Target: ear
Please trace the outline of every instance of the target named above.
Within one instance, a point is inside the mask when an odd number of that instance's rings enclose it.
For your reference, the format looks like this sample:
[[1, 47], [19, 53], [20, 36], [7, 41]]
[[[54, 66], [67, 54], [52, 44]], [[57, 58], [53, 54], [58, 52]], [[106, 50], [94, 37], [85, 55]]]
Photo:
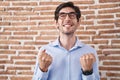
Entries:
[[54, 22], [56, 30], [57, 29], [59, 29], [58, 23], [59, 22], [55, 20]]
[[81, 18], [80, 18], [78, 22], [78, 26], [80, 26]]

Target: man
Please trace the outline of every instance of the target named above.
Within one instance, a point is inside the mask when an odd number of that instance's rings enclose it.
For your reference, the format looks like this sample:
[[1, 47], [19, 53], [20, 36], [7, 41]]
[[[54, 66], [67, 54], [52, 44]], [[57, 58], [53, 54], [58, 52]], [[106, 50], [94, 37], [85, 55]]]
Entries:
[[36, 64], [33, 80], [100, 80], [98, 68], [98, 60], [96, 51], [91, 47], [80, 42], [78, 38], [76, 37], [75, 32], [78, 27], [79, 27], [80, 23], [81, 12], [80, 11], [78, 7], [76, 6], [71, 2], [61, 3], [57, 8], [56, 7], [55, 14], [56, 27], [59, 31], [59, 36], [57, 40], [44, 46], [40, 49], [40, 52], [37, 59]]

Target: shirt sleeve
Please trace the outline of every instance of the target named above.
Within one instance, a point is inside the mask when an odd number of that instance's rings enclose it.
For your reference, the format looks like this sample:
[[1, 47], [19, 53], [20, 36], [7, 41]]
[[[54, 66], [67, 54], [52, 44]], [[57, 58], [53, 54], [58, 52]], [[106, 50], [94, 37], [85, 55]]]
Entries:
[[100, 78], [99, 77], [95, 77], [97, 76], [93, 73], [92, 75], [86, 75], [82, 74], [82, 80], [100, 80]]
[[32, 80], [47, 80], [48, 74], [48, 72], [42, 72], [39, 67], [38, 59], [36, 59], [36, 63], [34, 73]]
[[93, 73], [90, 75], [86, 75], [82, 74], [82, 80], [100, 80], [99, 71], [98, 64], [99, 62], [98, 57], [96, 52], [95, 50], [96, 61], [93, 66]]

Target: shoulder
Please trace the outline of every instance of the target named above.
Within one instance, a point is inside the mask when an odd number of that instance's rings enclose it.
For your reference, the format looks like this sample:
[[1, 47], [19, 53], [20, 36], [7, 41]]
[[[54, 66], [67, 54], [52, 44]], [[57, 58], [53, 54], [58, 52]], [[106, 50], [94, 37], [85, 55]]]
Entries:
[[55, 44], [54, 46], [54, 42], [49, 42], [48, 44], [41, 46], [39, 50], [44, 50], [44, 49], [48, 50], [54, 48]]
[[88, 44], [82, 43], [83, 44], [82, 49], [87, 52], [89, 52], [96, 53], [96, 52], [95, 48]]

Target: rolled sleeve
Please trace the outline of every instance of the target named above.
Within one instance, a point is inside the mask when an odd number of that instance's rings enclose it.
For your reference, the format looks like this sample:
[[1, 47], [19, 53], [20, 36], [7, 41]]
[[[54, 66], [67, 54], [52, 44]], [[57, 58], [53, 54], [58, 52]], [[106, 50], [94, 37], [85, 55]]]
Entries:
[[82, 75], [83, 80], [95, 80], [94, 74], [90, 75], [87, 75], [87, 76], [83, 74]]
[[48, 74], [48, 72], [42, 72], [39, 67], [39, 64], [37, 62], [36, 65], [33, 78], [32, 80], [47, 80]]

